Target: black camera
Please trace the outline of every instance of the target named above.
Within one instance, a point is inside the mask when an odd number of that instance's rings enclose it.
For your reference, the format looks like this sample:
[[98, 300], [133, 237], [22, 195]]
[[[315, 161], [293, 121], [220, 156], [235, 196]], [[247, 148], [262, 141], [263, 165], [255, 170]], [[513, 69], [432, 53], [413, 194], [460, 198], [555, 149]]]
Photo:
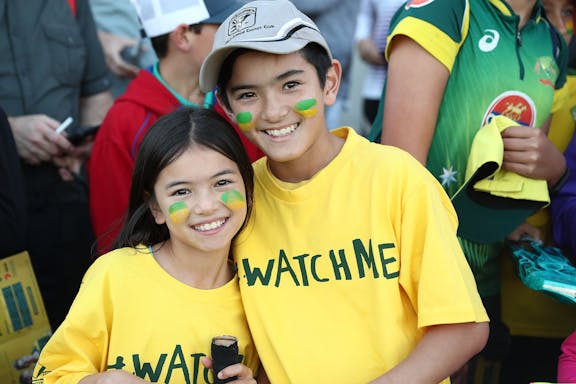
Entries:
[[232, 365], [240, 362], [237, 338], [233, 336], [219, 336], [212, 339], [211, 348], [211, 353], [213, 362], [214, 384], [228, 383], [237, 379], [237, 377], [233, 377], [222, 380], [217, 377], [218, 372], [230, 365]]
[[77, 145], [83, 142], [87, 138], [96, 134], [100, 126], [99, 124], [94, 126], [77, 126], [66, 131], [66, 137], [73, 145]]

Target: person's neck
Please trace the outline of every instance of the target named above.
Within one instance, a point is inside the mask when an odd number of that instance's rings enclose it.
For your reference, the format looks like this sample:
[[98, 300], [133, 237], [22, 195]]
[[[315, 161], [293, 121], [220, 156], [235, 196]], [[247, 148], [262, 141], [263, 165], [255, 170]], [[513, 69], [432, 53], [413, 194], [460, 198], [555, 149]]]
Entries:
[[197, 252], [181, 244], [175, 243], [170, 239], [159, 247], [153, 247], [158, 250], [154, 252], [155, 259], [162, 268], [176, 279], [187, 285], [200, 289], [213, 289], [223, 286], [233, 278], [234, 272], [231, 264], [228, 259], [228, 254], [226, 250], [221, 250], [211, 253]]
[[535, 6], [538, 0], [506, 0], [516, 15], [518, 15], [520, 19], [518, 28], [520, 29], [529, 21]]
[[203, 104], [205, 94], [201, 91], [199, 81], [199, 73], [195, 72], [189, 68], [183, 67], [178, 60], [159, 60], [158, 70], [162, 78], [173, 90], [186, 99], [196, 104], [201, 105]]
[[326, 129], [320, 137], [316, 138], [316, 143], [314, 147], [309, 149], [306, 153], [299, 158], [291, 161], [283, 162], [276, 162], [268, 158], [268, 165], [270, 170], [275, 177], [282, 181], [290, 183], [297, 183], [311, 179], [315, 175], [329, 164], [340, 152], [344, 146], [345, 140], [332, 134]]

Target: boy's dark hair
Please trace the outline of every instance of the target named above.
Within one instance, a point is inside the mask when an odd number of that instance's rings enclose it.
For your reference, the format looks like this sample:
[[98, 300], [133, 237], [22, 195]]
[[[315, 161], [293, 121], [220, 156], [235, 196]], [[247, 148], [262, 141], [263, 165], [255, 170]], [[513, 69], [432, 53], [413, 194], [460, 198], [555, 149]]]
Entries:
[[[150, 128], [143, 139], [136, 158], [132, 179], [128, 212], [126, 221], [114, 243], [113, 248], [128, 247], [134, 247], [139, 244], [152, 245], [168, 240], [170, 236], [166, 224], [157, 225], [150, 209], [150, 204], [155, 200], [154, 187], [160, 172], [194, 144], [214, 150], [225, 156], [236, 163], [244, 182], [247, 204], [247, 219], [250, 215], [253, 204], [253, 171], [252, 166], [238, 134], [228, 121], [216, 112], [209, 109], [197, 109], [189, 107], [183, 107], [158, 119]], [[191, 167], [201, 167], [201, 164], [190, 164]]]
[[[320, 85], [323, 89], [326, 81], [326, 74], [332, 63], [330, 56], [323, 47], [316, 43], [309, 43], [299, 51], [306, 61], [313, 65], [319, 78]], [[218, 96], [223, 105], [226, 109], [230, 110], [230, 104], [226, 92], [227, 85], [231, 78], [233, 66], [238, 57], [252, 50], [241, 48], [234, 51], [226, 58], [221, 67], [217, 83]]]
[[[158, 59], [165, 58], [168, 52], [168, 43], [170, 32], [162, 35], [151, 38], [151, 43], [154, 50]], [[202, 30], [204, 23], [199, 23], [197, 24], [193, 24], [189, 26], [189, 30], [193, 31], [196, 34], [200, 34]]]

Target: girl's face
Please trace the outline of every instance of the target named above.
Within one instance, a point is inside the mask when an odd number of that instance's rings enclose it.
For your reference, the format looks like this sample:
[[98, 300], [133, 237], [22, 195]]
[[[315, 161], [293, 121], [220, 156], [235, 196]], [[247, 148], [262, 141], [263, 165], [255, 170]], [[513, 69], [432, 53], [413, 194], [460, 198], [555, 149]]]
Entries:
[[154, 187], [155, 201], [151, 207], [156, 223], [167, 225], [172, 241], [202, 252], [210, 252], [222, 250], [227, 253], [233, 238], [242, 226], [247, 214], [247, 208], [244, 182], [236, 163], [218, 152], [201, 146], [192, 146], [161, 171]]
[[573, 0], [542, 0], [548, 17], [550, 21], [563, 36], [568, 44], [569, 43], [574, 31], [573, 10], [574, 7]]

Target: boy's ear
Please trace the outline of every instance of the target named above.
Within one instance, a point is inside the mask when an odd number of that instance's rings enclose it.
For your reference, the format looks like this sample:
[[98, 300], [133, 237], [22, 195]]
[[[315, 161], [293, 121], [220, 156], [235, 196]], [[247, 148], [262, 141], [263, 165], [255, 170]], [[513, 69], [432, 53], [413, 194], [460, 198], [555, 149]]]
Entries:
[[342, 69], [341, 65], [339, 61], [333, 58], [331, 67], [327, 70], [325, 83], [324, 90], [325, 105], [332, 105], [335, 103], [339, 88], [342, 74]]
[[180, 50], [187, 51], [191, 48], [191, 40], [189, 34], [186, 32], [189, 32], [189, 27], [186, 23], [182, 23], [177, 26], [170, 34], [169, 39], [172, 43], [174, 45], [180, 49]]
[[222, 100], [220, 96], [219, 90], [218, 89], [214, 92], [217, 99], [218, 103], [222, 108], [231, 121], [236, 122], [236, 118], [232, 111], [230, 110]]

